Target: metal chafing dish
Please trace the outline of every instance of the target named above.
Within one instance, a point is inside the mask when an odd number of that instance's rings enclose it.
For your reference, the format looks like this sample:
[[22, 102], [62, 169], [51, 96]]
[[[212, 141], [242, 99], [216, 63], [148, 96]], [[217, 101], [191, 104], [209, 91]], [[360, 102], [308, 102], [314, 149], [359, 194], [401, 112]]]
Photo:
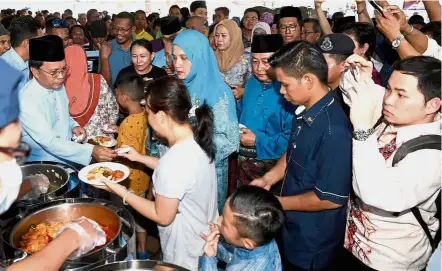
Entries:
[[31, 198], [27, 200], [18, 200], [21, 201], [36, 201], [45, 202], [53, 199], [64, 194], [68, 191], [69, 187], [69, 173], [63, 168], [57, 165], [39, 164], [29, 164], [21, 166], [23, 177], [24, 181], [28, 176], [38, 174], [42, 174], [49, 178], [48, 179], [50, 183], [47, 193], [43, 194], [37, 198]]
[[28, 175], [39, 174], [43, 174], [47, 176], [50, 182], [50, 186], [48, 192], [37, 198], [32, 198], [25, 200], [17, 200], [12, 208], [25, 206], [26, 207], [58, 199], [79, 197], [80, 195], [79, 181], [76, 180], [78, 171], [72, 166], [55, 162], [44, 162], [31, 162], [21, 166], [23, 177], [24, 180]]
[[84, 216], [94, 220], [103, 226], [107, 226], [115, 232], [115, 236], [104, 246], [98, 248], [87, 254], [75, 259], [65, 261], [61, 270], [66, 270], [77, 271], [90, 270], [95, 267], [106, 263], [125, 260], [131, 255], [135, 254], [135, 226], [134, 218], [127, 209], [117, 203], [107, 201], [98, 199], [87, 199], [78, 198], [74, 199], [65, 199], [48, 202], [32, 207], [27, 212], [19, 214], [6, 225], [0, 232], [2, 248], [0, 250], [1, 265], [6, 267], [28, 256], [28, 254], [18, 248], [20, 239], [23, 234], [28, 231], [31, 224], [37, 224], [46, 221], [62, 221], [74, 219]]
[[[75, 198], [80, 197], [80, 181], [78, 178], [78, 171], [73, 166], [56, 162], [31, 162], [27, 163], [20, 168], [22, 168], [23, 178], [31, 174], [40, 173], [44, 174], [45, 171], [51, 183], [52, 175], [56, 179], [52, 181], [58, 184], [54, 183], [52, 191], [47, 191], [49, 192], [37, 198], [25, 200], [19, 200], [15, 201], [8, 211], [0, 215], [0, 228], [5, 226], [12, 219], [17, 216], [22, 216], [28, 209], [49, 201], [67, 198]], [[55, 172], [60, 177], [55, 177]], [[57, 185], [61, 186], [56, 190]], [[53, 174], [48, 174], [47, 170]], [[53, 168], [54, 172], [51, 172]]]
[[139, 270], [166, 271], [187, 271], [188, 269], [174, 265], [161, 262], [157, 261], [147, 260], [132, 260], [134, 261], [116, 262], [100, 266], [93, 269], [90, 271], [121, 271], [130, 270], [134, 271]]

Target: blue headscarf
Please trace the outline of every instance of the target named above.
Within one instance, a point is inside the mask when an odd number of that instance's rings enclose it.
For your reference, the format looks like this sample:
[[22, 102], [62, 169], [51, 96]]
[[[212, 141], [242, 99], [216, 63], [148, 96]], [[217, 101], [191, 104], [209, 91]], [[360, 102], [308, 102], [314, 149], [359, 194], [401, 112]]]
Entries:
[[178, 45], [183, 51], [192, 64], [191, 69], [187, 77], [183, 81], [188, 89], [193, 105], [199, 106], [205, 102], [212, 108], [214, 117], [214, 124], [213, 141], [215, 148], [215, 165], [217, 174], [218, 190], [218, 209], [222, 210], [227, 197], [228, 177], [228, 157], [233, 153], [238, 150], [239, 144], [239, 135], [238, 122], [236, 112], [236, 102], [229, 86], [223, 81], [214, 52], [210, 46], [207, 38], [200, 32], [193, 30], [187, 30], [177, 35], [172, 45]]
[[179, 46], [183, 51], [192, 64], [190, 73], [188, 75], [183, 81], [188, 89], [193, 104], [198, 103], [200, 106], [204, 101], [211, 107], [213, 107], [227, 94], [230, 106], [232, 106], [233, 110], [228, 110], [229, 119], [237, 121], [236, 110], [235, 108], [236, 104], [231, 88], [225, 83], [221, 76], [218, 66], [217, 60], [213, 51], [209, 44], [208, 39], [200, 32], [193, 30], [186, 30], [179, 34], [174, 40], [173, 45]]

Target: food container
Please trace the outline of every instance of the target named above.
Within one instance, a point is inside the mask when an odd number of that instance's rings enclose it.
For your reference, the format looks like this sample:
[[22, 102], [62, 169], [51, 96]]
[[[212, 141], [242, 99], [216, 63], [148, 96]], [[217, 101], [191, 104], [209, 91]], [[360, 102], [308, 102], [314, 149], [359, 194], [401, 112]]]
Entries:
[[[108, 227], [111, 236], [106, 236], [109, 240], [105, 247], [109, 242], [113, 242], [121, 229], [121, 223], [116, 213], [107, 207], [90, 203], [65, 203], [59, 205], [47, 207], [30, 214], [13, 227], [10, 236], [10, 242], [16, 249], [20, 249], [20, 241], [22, 236], [29, 231], [32, 225], [36, 225], [45, 222], [59, 222], [57, 221], [65, 222], [74, 220], [84, 216], [95, 221], [102, 226]], [[101, 251], [100, 249], [96, 249], [82, 257], [87, 257]]]
[[110, 262], [119, 261], [126, 259], [128, 255], [135, 254], [135, 223], [133, 217], [127, 209], [120, 205], [112, 202], [98, 199], [65, 199], [53, 201], [32, 207], [25, 215], [18, 216], [9, 222], [1, 231], [2, 245], [4, 249], [0, 265], [4, 266], [8, 266], [19, 260], [26, 258], [29, 254], [21, 250], [19, 243], [22, 235], [28, 231], [32, 224], [36, 225], [43, 222], [50, 221], [66, 221], [76, 219], [82, 216], [85, 216], [108, 228], [111, 233], [115, 233], [104, 246], [99, 247], [83, 256], [65, 261], [61, 270], [73, 270], [77, 271], [90, 270], [94, 267]]
[[188, 271], [188, 269], [171, 264], [161, 262], [157, 261], [147, 260], [131, 260], [133, 261], [128, 261], [116, 262], [103, 265], [95, 268], [90, 271], [122, 271], [127, 270], [136, 271], [140, 270], [145, 271], [145, 270], [164, 271]]
[[[22, 166], [23, 178], [33, 173], [30, 172], [36, 172], [36, 173], [48, 170], [51, 172], [50, 168], [57, 172], [63, 171], [68, 174], [68, 181], [66, 184], [60, 180], [60, 189], [54, 189], [55, 187], [48, 193], [37, 198], [15, 201], [9, 209], [4, 213], [0, 215], [0, 228], [2, 228], [9, 223], [9, 221], [15, 217], [20, 216], [23, 218], [30, 209], [38, 205], [44, 204], [46, 202], [67, 198], [75, 198], [80, 197], [80, 181], [78, 178], [78, 171], [73, 166], [61, 163], [48, 161], [46, 162], [30, 162]], [[67, 177], [62, 173], [56, 173], [63, 178]], [[55, 177], [58, 183], [59, 178]]]
[[79, 196], [79, 189], [76, 193], [77, 195], [72, 195], [72, 192], [70, 188], [71, 177], [77, 173], [71, 166], [59, 163], [49, 162], [39, 162], [35, 163], [31, 163], [21, 166], [23, 177], [25, 180], [27, 176], [37, 174], [43, 174], [48, 177], [50, 182], [50, 186], [48, 192], [44, 194], [37, 198], [33, 198], [22, 200], [18, 200], [15, 202], [13, 207], [18, 206], [28, 206], [46, 202], [57, 199], [65, 198], [66, 196], [71, 197]]

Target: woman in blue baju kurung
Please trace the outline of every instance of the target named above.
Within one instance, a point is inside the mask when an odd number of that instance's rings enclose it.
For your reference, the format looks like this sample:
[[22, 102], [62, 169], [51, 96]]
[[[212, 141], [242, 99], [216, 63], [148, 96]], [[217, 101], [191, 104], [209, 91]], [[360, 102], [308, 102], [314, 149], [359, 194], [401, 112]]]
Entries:
[[[194, 106], [202, 105], [205, 101], [212, 108], [214, 117], [214, 142], [216, 150], [215, 158], [218, 182], [218, 210], [222, 212], [227, 196], [228, 174], [228, 156], [239, 149], [239, 133], [235, 99], [230, 88], [222, 79], [219, 71], [217, 61], [213, 51], [210, 46], [208, 40], [204, 35], [197, 31], [192, 30], [188, 30], [179, 34], [175, 39], [173, 43], [173, 60], [177, 75], [187, 86], [192, 102]], [[189, 68], [189, 60], [191, 64]]]

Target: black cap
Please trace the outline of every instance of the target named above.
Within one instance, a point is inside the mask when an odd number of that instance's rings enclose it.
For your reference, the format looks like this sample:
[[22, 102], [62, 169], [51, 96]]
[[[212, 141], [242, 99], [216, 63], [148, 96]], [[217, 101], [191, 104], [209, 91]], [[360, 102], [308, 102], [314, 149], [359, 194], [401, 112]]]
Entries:
[[251, 48], [251, 52], [254, 53], [273, 53], [277, 51], [282, 47], [283, 43], [283, 39], [281, 35], [279, 34], [272, 34], [270, 35], [255, 35], [254, 34]]
[[316, 42], [316, 47], [323, 53], [343, 55], [348, 55], [348, 56], [352, 55], [355, 48], [355, 45], [352, 39], [348, 36], [344, 34], [338, 33], [334, 33], [336, 34], [331, 34], [323, 36]]
[[3, 26], [4, 25], [0, 23], [0, 36], [6, 35], [10, 35], [10, 32]]
[[206, 1], [193, 1], [190, 6], [190, 11], [193, 12], [195, 11], [199, 8], [203, 8], [207, 9]]
[[65, 58], [63, 42], [61, 38], [57, 36], [53, 35], [46, 35], [46, 36], [35, 38], [29, 40], [30, 60], [36, 61], [49, 62], [56, 62], [63, 61]]
[[169, 16], [161, 18], [161, 33], [164, 35], [171, 35], [176, 33], [180, 31], [181, 30], [181, 26], [180, 22], [178, 18], [173, 16]]
[[302, 20], [302, 13], [300, 8], [296, 7], [289, 6], [285, 6], [281, 8], [279, 15], [279, 20], [283, 18], [290, 17], [292, 17], [297, 18], [297, 19], [300, 23]]
[[105, 21], [101, 20], [95, 20], [97, 21], [93, 21], [90, 25], [90, 33], [92, 38], [105, 38], [107, 35], [107, 27]]

